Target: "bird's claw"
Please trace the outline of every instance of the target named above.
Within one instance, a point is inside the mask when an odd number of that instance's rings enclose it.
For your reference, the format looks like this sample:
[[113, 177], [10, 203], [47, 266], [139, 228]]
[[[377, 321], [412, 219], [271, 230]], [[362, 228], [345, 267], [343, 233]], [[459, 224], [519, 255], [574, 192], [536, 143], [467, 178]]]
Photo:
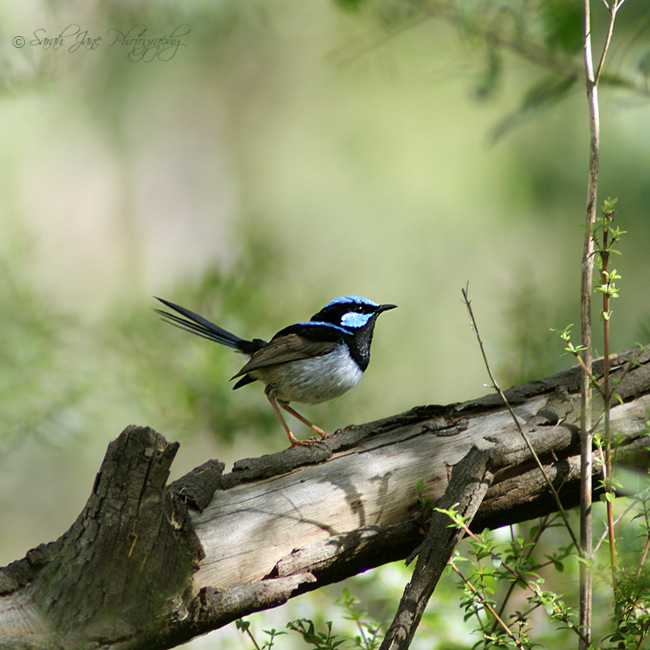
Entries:
[[301, 440], [294, 438], [291, 442], [290, 448], [293, 448], [297, 446], [308, 447], [321, 441], [315, 437], [311, 437], [305, 440]]

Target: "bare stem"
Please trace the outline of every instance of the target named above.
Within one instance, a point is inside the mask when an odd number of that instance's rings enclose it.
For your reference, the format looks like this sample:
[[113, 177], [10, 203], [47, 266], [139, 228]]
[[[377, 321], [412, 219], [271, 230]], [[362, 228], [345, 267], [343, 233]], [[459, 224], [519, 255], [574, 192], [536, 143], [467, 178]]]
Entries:
[[544, 478], [555, 501], [559, 512], [576, 548], [580, 548], [577, 538], [569, 522], [556, 489], [545, 470], [528, 437], [522, 427], [515, 413], [506, 397], [495, 378], [492, 372], [476, 322], [466, 288], [461, 290], [470, 316], [472, 326], [478, 341], [485, 365], [493, 387], [498, 393], [509, 412], [518, 430], [525, 442]]
[[581, 376], [581, 436], [580, 545], [582, 562], [580, 562], [580, 627], [586, 640], [580, 643], [581, 650], [586, 650], [591, 640], [592, 614], [592, 591], [593, 587], [591, 566], [593, 555], [592, 524], [592, 431], [591, 395], [592, 343], [591, 316], [591, 296], [593, 276], [593, 255], [594, 249], [593, 230], [596, 212], [600, 145], [599, 110], [596, 78], [594, 74], [591, 41], [590, 0], [584, 0], [584, 59], [589, 116], [590, 140], [590, 151], [585, 236], [582, 263], [581, 300], [582, 371]]
[[[549, 520], [549, 516], [547, 515], [540, 520], [540, 525], [538, 526], [537, 533], [531, 541], [528, 549], [524, 556], [524, 561], [527, 562], [535, 549], [542, 534], [546, 529], [546, 526]], [[517, 585], [517, 583], [514, 579], [510, 584], [507, 592], [501, 604], [499, 611], [499, 615], [502, 616], [513, 592]], [[527, 581], [526, 584], [528, 586]]]
[[650, 534], [646, 537], [646, 541], [642, 555], [637, 572], [636, 576], [637, 580], [639, 579], [643, 566], [645, 563], [648, 553], [650, 549]]
[[523, 646], [516, 636], [504, 621], [500, 617], [488, 601], [480, 594], [476, 588], [458, 569], [453, 562], [449, 562], [451, 567], [463, 581], [469, 590], [480, 599], [481, 603], [490, 613], [514, 643], [519, 650], [524, 650]]
[[608, 28], [601, 56], [597, 70], [595, 74], [595, 85], [600, 81], [601, 75], [613, 32], [614, 24], [617, 12], [623, 4], [625, 0], [615, 0], [611, 5], [605, 4], [610, 14]]
[[[582, 263], [581, 302], [582, 365], [581, 384], [581, 483], [580, 544], [582, 561], [580, 565], [580, 625], [587, 641], [581, 643], [581, 650], [586, 650], [591, 640], [592, 604], [592, 581], [591, 566], [593, 557], [592, 504], [592, 446], [593, 442], [591, 405], [592, 345], [591, 312], [591, 294], [592, 288], [594, 243], [593, 230], [595, 223], [597, 198], [600, 148], [600, 132], [598, 87], [613, 32], [615, 16], [625, 0], [611, 0], [611, 4], [605, 3], [610, 15], [609, 25], [596, 73], [594, 72], [591, 39], [590, 0], [583, 0], [584, 12], [584, 62], [589, 115], [590, 149], [586, 219], [586, 230]], [[607, 319], [609, 315], [608, 309], [605, 313], [605, 361], [603, 389], [606, 413], [606, 427], [608, 426], [609, 374], [609, 336]], [[606, 470], [611, 480], [611, 466]], [[613, 536], [613, 525], [609, 532]], [[615, 563], [615, 554], [611, 558]], [[611, 514], [610, 526], [613, 518]]]
[[[613, 213], [608, 210], [603, 216], [602, 248], [599, 252], [601, 261], [601, 278], [603, 293], [604, 366], [602, 391], [604, 406], [605, 452], [605, 489], [608, 494], [613, 493], [613, 485], [610, 414], [611, 397], [609, 353], [610, 333], [610, 306], [612, 285], [613, 281], [609, 271], [610, 245], [610, 230], [609, 226]], [[610, 560], [612, 576], [612, 584], [616, 591], [616, 554], [614, 518], [612, 501], [608, 499], [606, 503], [610, 552]]]

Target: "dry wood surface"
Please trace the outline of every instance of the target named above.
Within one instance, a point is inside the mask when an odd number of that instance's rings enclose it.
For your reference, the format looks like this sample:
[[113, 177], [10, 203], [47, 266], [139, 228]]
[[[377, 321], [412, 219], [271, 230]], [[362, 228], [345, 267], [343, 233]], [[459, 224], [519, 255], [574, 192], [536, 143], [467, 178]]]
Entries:
[[[0, 570], [0, 648], [168, 648], [254, 611], [279, 605], [290, 597], [385, 563], [405, 558], [422, 543], [430, 513], [418, 506], [417, 482], [424, 484], [424, 494], [434, 503], [444, 496], [452, 471], [473, 449], [489, 454], [493, 478], [472, 524], [475, 530], [531, 519], [557, 509], [546, 484], [525, 443], [497, 394], [459, 404], [420, 407], [384, 420], [351, 427], [311, 447], [290, 449], [273, 455], [239, 461], [227, 475], [218, 461], [210, 461], [169, 486], [166, 481], [177, 446], [148, 428], [129, 427], [110, 446], [87, 505], [69, 531], [58, 540], [29, 551], [26, 557]], [[579, 476], [579, 370], [574, 369], [506, 391], [526, 433], [567, 508], [577, 504]], [[613, 427], [623, 439], [617, 451], [619, 462], [647, 467], [649, 439], [647, 423], [650, 406], [650, 352], [629, 352], [612, 359], [615, 377], [623, 378], [618, 390], [623, 402], [612, 410]]]

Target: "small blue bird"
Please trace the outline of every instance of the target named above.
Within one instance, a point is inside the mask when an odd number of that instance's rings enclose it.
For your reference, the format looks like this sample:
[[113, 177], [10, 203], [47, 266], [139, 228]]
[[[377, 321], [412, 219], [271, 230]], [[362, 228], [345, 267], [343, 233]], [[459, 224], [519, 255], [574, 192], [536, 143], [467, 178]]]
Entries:
[[395, 308], [393, 304], [379, 304], [358, 296], [345, 296], [334, 299], [326, 305], [307, 322], [301, 322], [282, 329], [269, 342], [259, 339], [245, 340], [223, 329], [191, 311], [160, 298], [155, 298], [180, 315], [156, 309], [165, 321], [189, 332], [232, 348], [251, 358], [232, 379], [240, 378], [234, 389], [259, 380], [265, 384], [265, 393], [288, 436], [292, 447], [312, 445], [317, 439], [299, 440], [293, 435], [282, 414], [280, 407], [298, 419], [324, 439], [331, 436], [289, 406], [290, 402], [315, 404], [339, 397], [358, 383], [369, 363], [371, 342], [377, 317], [383, 312]]

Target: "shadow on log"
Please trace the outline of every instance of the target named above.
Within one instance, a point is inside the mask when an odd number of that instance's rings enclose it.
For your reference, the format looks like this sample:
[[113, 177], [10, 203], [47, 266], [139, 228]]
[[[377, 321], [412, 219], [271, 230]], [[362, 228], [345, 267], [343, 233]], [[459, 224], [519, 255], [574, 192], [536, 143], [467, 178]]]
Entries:
[[[252, 612], [280, 605], [291, 597], [409, 555], [422, 543], [426, 524], [416, 500], [418, 480], [425, 485], [425, 494], [433, 503], [444, 496], [452, 470], [473, 450], [490, 455], [490, 483], [473, 520], [472, 529], [494, 528], [551, 513], [556, 507], [539, 470], [497, 395], [459, 404], [421, 407], [381, 421], [351, 427], [318, 444], [236, 463], [231, 473], [222, 476], [223, 464], [211, 460], [170, 486], [165, 483], [178, 446], [150, 429], [130, 426], [109, 447], [86, 507], [61, 539], [29, 551], [26, 557], [0, 570], [0, 648], [120, 648], [170, 648]], [[512, 388], [506, 394], [567, 509], [578, 504], [579, 465], [579, 369], [573, 368], [548, 378]], [[621, 433], [618, 461], [647, 468], [650, 440], [646, 424], [650, 401], [650, 350], [631, 363], [634, 350], [611, 360], [615, 378], [624, 377], [618, 390], [623, 402], [612, 409], [613, 428]]]

